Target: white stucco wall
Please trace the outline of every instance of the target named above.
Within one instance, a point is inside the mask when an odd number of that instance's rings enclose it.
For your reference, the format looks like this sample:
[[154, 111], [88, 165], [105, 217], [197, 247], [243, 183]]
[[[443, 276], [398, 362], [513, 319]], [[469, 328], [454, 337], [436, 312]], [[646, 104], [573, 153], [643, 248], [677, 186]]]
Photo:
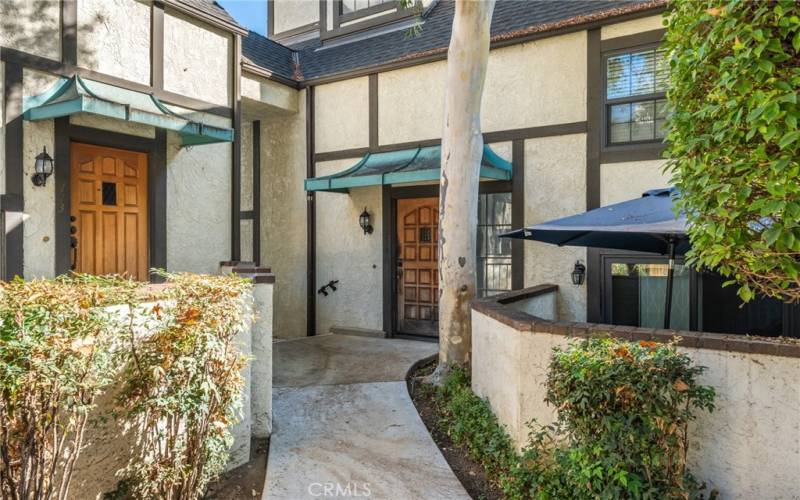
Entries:
[[316, 0], [278, 0], [274, 2], [274, 31], [277, 34], [312, 23], [319, 21], [319, 2]]
[[[352, 188], [348, 194], [321, 192], [317, 194], [316, 210], [317, 238], [317, 289], [332, 280], [338, 280], [337, 291], [317, 296], [317, 334], [329, 333], [331, 327], [383, 330], [382, 271], [383, 246], [382, 241], [382, 191], [380, 186]], [[342, 170], [358, 162], [359, 158], [316, 163], [317, 175], [328, 175]], [[370, 213], [374, 230], [372, 234], [364, 234], [358, 223], [359, 216], [365, 208]]]
[[582, 121], [586, 119], [587, 53], [587, 38], [585, 30], [565, 35], [541, 39], [537, 41], [491, 50], [481, 111], [482, 129], [485, 132]]
[[642, 161], [602, 164], [600, 168], [600, 194], [602, 206], [640, 197], [642, 193], [650, 189], [662, 188], [670, 185], [670, 174], [663, 171], [666, 160], [651, 160], [649, 161]]
[[[69, 158], [55, 158], [54, 149], [54, 120], [36, 122], [23, 121], [23, 194], [25, 201], [23, 240], [24, 261], [23, 272], [25, 277], [29, 279], [37, 277], [53, 277], [55, 272], [55, 223], [54, 219], [55, 209], [55, 186], [52, 176], [44, 187], [34, 186], [30, 179], [33, 174], [36, 156], [46, 147], [51, 156], [55, 159], [54, 175], [58, 175], [58, 169], [70, 168]], [[46, 90], [57, 81], [56, 77], [24, 69], [23, 74], [23, 96], [36, 95]]]
[[369, 146], [369, 86], [368, 77], [362, 77], [315, 87], [315, 144], [316, 152], [322, 152]]
[[60, 60], [60, 1], [3, 0], [0, 4], [0, 45], [55, 60]]
[[[711, 489], [719, 490], [720, 498], [733, 499], [773, 498], [796, 498], [800, 485], [800, 423], [796, 417], [800, 411], [800, 391], [796, 382], [800, 374], [800, 363], [794, 358], [704, 349], [679, 347], [679, 351], [689, 354], [695, 364], [708, 367], [700, 382], [716, 388], [715, 412], [702, 414], [690, 425], [688, 458], [690, 470]], [[544, 402], [546, 380], [552, 348], [567, 343], [569, 337], [536, 331], [522, 332], [474, 310], [472, 314], [473, 347], [472, 387], [476, 394], [488, 400], [495, 414], [519, 447], [527, 442], [527, 422], [533, 419], [545, 425], [553, 420], [555, 410]]]
[[164, 86], [166, 90], [208, 102], [221, 105], [229, 105], [231, 101], [230, 84], [233, 42], [230, 35], [177, 13], [167, 10], [164, 16]]
[[379, 140], [380, 144], [388, 144], [440, 138], [443, 124], [444, 97], [446, 73], [446, 61], [432, 63], [378, 74], [379, 115], [378, 124]]
[[[150, 84], [150, 2], [137, 0], [78, 0], [78, 65], [84, 67], [139, 83]], [[186, 45], [187, 49], [193, 45]]]
[[216, 274], [219, 261], [230, 260], [231, 244], [231, 166], [232, 144], [222, 143], [180, 148], [180, 137], [169, 131], [167, 151], [167, 268], [171, 271], [183, 271]]
[[261, 128], [261, 202], [261, 264], [272, 268], [276, 281], [274, 291], [274, 337], [279, 338], [291, 338], [306, 336], [307, 245], [306, 230], [306, 194], [303, 187], [306, 169], [305, 102], [305, 91], [301, 91], [298, 100], [299, 111], [294, 114], [271, 113], [262, 115]]
[[92, 114], [82, 113], [70, 116], [70, 124], [114, 132], [151, 139], [155, 138], [155, 127], [137, 123], [124, 121]]
[[656, 15], [608, 25], [601, 27], [601, 39], [604, 40], [606, 39], [632, 35], [638, 33], [660, 29], [663, 29], [662, 18], [660, 15]]
[[243, 99], [248, 99], [265, 104], [277, 109], [293, 113], [298, 112], [298, 91], [285, 85], [277, 83], [252, 75], [244, 74], [241, 79], [241, 95]]
[[[564, 217], [585, 211], [586, 175], [586, 134], [574, 134], [561, 136], [525, 140], [525, 225], [528, 226], [556, 218]], [[570, 274], [577, 259], [586, 260], [586, 250], [582, 248], [560, 247], [538, 242], [525, 241], [525, 268], [524, 282], [526, 287], [547, 283], [557, 284], [560, 288], [558, 307], [560, 317], [565, 320], [584, 321], [586, 314], [586, 285], [578, 286], [572, 284]]]

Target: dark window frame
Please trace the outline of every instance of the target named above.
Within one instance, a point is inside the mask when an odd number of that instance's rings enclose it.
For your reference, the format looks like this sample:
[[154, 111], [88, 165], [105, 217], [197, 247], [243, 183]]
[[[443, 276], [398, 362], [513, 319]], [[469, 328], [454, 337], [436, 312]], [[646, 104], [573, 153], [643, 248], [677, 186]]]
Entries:
[[608, 88], [608, 59], [623, 54], [631, 53], [653, 49], [657, 49], [661, 44], [657, 42], [651, 42], [632, 46], [604, 51], [601, 55], [602, 81], [602, 98], [603, 112], [601, 133], [603, 150], [608, 151], [617, 151], [623, 148], [628, 149], [644, 147], [650, 147], [663, 144], [664, 138], [612, 143], [610, 139], [610, 129], [611, 109], [612, 105], [628, 104], [666, 99], [666, 91], [609, 99], [607, 94]]
[[[483, 277], [487, 282], [482, 284], [478, 282], [476, 284], [476, 294], [479, 298], [513, 290], [513, 249], [510, 248], [508, 254], [504, 256], [492, 255], [482, 255], [483, 248], [477, 248], [476, 262], [476, 266], [483, 267]], [[507, 260], [507, 263], [490, 265], [500, 265], [508, 268], [509, 288], [505, 289], [499, 289], [484, 287], [481, 285], [488, 285], [488, 271], [490, 266], [489, 259], [498, 257]], [[477, 226], [478, 231], [491, 227], [505, 227], [510, 231], [513, 227], [513, 222], [511, 221], [507, 224], [497, 224], [485, 223], [481, 224], [480, 201], [480, 197], [486, 196], [488, 201], [488, 196], [495, 194], [509, 194], [512, 211], [513, 214], [513, 193], [509, 191], [498, 191], [496, 192], [480, 192], [479, 195]], [[489, 242], [484, 237], [484, 245]], [[488, 206], [483, 207], [488, 210]]]

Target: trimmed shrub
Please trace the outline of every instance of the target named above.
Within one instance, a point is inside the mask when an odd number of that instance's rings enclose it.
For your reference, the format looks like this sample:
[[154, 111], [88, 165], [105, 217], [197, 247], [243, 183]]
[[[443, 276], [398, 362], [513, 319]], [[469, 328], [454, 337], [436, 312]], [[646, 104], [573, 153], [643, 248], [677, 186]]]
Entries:
[[739, 284], [739, 296], [746, 302], [759, 293], [789, 301], [800, 301], [800, 165], [800, 141], [798, 91], [800, 87], [800, 4], [794, 0], [774, 0], [766, 1], [674, 0], [665, 18], [667, 33], [665, 46], [670, 52], [670, 87], [667, 96], [671, 108], [667, 150], [675, 186], [682, 192], [678, 204], [686, 211], [693, 250], [689, 254], [690, 263], [716, 270]]

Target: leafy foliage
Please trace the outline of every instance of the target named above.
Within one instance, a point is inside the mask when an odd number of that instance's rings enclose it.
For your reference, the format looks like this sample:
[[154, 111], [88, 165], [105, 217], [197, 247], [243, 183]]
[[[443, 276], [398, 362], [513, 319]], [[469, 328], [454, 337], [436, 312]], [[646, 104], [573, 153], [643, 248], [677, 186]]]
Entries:
[[715, 269], [739, 284], [739, 296], [747, 302], [759, 293], [789, 301], [800, 300], [800, 176], [800, 140], [798, 94], [800, 86], [800, 4], [793, 0], [748, 1], [744, 0], [675, 0], [665, 18], [667, 26], [666, 48], [671, 51], [669, 103], [672, 109], [669, 123], [668, 148], [674, 183], [682, 193], [679, 204], [686, 211], [693, 248], [689, 256], [694, 264]]
[[714, 390], [696, 383], [705, 367], [693, 366], [688, 356], [678, 353], [673, 345], [650, 342], [631, 343], [614, 339], [586, 339], [554, 350], [547, 382], [547, 402], [557, 408], [557, 417], [553, 425], [533, 433], [531, 443], [523, 454], [523, 469], [514, 471], [515, 478], [524, 482], [531, 496], [543, 498], [560, 498], [571, 490], [573, 498], [688, 498], [700, 495], [701, 488], [685, 466], [688, 443], [688, 425], [697, 410], [713, 410]]
[[250, 285], [244, 280], [226, 276], [205, 276], [163, 273], [173, 286], [166, 288], [159, 303], [149, 311], [165, 325], [141, 342], [134, 342], [135, 328], [130, 328], [131, 360], [119, 400], [136, 422], [141, 433], [139, 450], [123, 474], [137, 498], [194, 499], [201, 495], [209, 482], [224, 470], [232, 440], [229, 425], [237, 420], [241, 403], [240, 396], [244, 382], [241, 373], [249, 359], [233, 348], [234, 340], [246, 324], [241, 298]]
[[498, 422], [487, 403], [474, 394], [470, 388], [470, 374], [463, 368], [455, 365], [446, 377], [443, 384], [437, 388], [437, 400], [440, 406], [442, 415], [441, 424], [455, 444], [466, 447], [470, 454], [481, 462], [490, 477], [498, 477], [511, 466], [515, 459], [515, 451], [510, 438]]
[[81, 276], [71, 279], [0, 282], [0, 454], [0, 490], [3, 498], [17, 499], [54, 498], [64, 499], [68, 495], [73, 466], [81, 450], [84, 433], [95, 398], [112, 381], [114, 357], [111, 352], [111, 340], [124, 329], [103, 307], [121, 296], [126, 298], [132, 296], [135, 284], [120, 279]]
[[465, 446], [473, 457], [481, 461], [491, 477], [501, 485], [505, 495], [512, 499], [610, 498], [701, 498], [702, 488], [686, 469], [687, 426], [698, 410], [713, 410], [714, 389], [697, 384], [697, 378], [705, 369], [693, 365], [687, 356], [677, 353], [673, 345], [643, 342], [637, 344], [611, 339], [587, 339], [554, 350], [547, 382], [547, 401], [558, 409], [555, 424], [547, 427], [532, 427], [529, 443], [518, 453], [486, 403], [471, 392], [468, 373], [456, 367], [437, 391], [437, 401], [443, 415], [441, 425], [457, 445]]
[[82, 450], [84, 434], [95, 406], [94, 399], [122, 374], [125, 391], [121, 406], [140, 424], [132, 426], [141, 448], [124, 473], [129, 494], [141, 498], [198, 498], [209, 481], [224, 468], [230, 441], [228, 425], [235, 421], [242, 385], [240, 370], [247, 361], [233, 346], [233, 340], [243, 324], [245, 312], [241, 296], [250, 287], [242, 278], [165, 274], [171, 284], [156, 293], [139, 283], [116, 277], [101, 278], [83, 275], [47, 280], [0, 282], [0, 496], [12, 499], [67, 498], [73, 466]]

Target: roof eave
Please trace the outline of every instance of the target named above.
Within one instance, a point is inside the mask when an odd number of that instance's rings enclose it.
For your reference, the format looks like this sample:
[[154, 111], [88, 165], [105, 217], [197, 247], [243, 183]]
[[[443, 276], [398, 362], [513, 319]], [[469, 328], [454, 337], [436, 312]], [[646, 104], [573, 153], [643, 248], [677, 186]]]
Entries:
[[248, 30], [235, 23], [233, 23], [227, 20], [196, 8], [191, 5], [184, 3], [179, 0], [155, 0], [168, 7], [202, 21], [215, 27], [231, 33], [244, 36], [248, 34]]

